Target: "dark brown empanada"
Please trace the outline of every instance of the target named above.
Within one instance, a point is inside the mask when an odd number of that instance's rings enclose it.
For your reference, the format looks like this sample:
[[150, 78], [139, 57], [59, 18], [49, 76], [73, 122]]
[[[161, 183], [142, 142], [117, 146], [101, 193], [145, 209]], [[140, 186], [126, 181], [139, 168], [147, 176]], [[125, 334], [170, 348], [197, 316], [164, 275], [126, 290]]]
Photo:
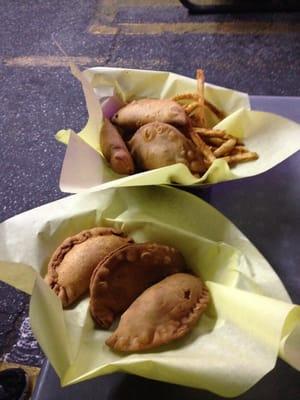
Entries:
[[148, 123], [156, 121], [168, 123], [177, 126], [181, 126], [185, 127], [189, 124], [189, 120], [184, 110], [181, 105], [174, 101], [169, 99], [143, 99], [139, 100], [135, 100], [120, 109], [112, 118], [112, 122], [121, 127], [128, 130], [133, 131]]
[[135, 352], [153, 348], [168, 343], [185, 335], [193, 328], [208, 305], [209, 299], [209, 295], [208, 291], [199, 278], [189, 274], [182, 273], [178, 273], [168, 277], [144, 291], [131, 305], [121, 317], [119, 325], [116, 331], [106, 340], [106, 344], [114, 350], [125, 352]]
[[177, 129], [169, 124], [158, 122], [154, 122], [142, 126], [132, 137], [128, 143], [128, 146], [136, 164], [141, 170], [150, 170], [178, 163], [183, 163], [194, 173], [201, 173], [205, 171], [205, 168], [202, 155], [192, 142]]
[[94, 269], [102, 259], [108, 255], [112, 251], [132, 241], [120, 231], [110, 228], [102, 227], [98, 227], [82, 231], [74, 236], [67, 238], [56, 250], [50, 260], [48, 266], [48, 271], [45, 280], [60, 298], [64, 307], [69, 306], [88, 290], [91, 276]]
[[169, 275], [185, 270], [184, 258], [179, 251], [171, 247], [154, 243], [143, 243], [141, 244], [129, 244], [113, 252], [97, 266], [92, 275], [90, 286], [90, 309], [92, 317], [99, 326], [105, 328], [109, 328], [112, 323], [115, 316], [125, 311], [132, 302], [148, 287]]

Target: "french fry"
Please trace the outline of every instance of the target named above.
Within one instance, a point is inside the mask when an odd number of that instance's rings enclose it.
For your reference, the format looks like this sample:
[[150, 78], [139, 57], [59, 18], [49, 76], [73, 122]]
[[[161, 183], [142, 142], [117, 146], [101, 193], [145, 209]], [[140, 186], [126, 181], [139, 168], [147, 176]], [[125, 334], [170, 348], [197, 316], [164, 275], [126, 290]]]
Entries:
[[215, 158], [216, 156], [217, 158], [229, 153], [234, 147], [236, 143], [236, 140], [234, 139], [228, 139], [227, 141], [223, 143], [220, 147], [215, 150], [213, 154], [214, 154]]
[[237, 145], [232, 149], [231, 154], [236, 154], [248, 152], [248, 149], [244, 146], [246, 145]]
[[225, 118], [226, 116], [226, 115], [223, 111], [219, 109], [214, 105], [207, 100], [204, 100], [204, 106], [206, 107], [217, 116], [218, 119], [221, 120]]
[[199, 107], [197, 110], [197, 119], [199, 120], [200, 126], [205, 127], [206, 127], [205, 113], [204, 104], [204, 87], [205, 77], [204, 72], [202, 69], [198, 69], [196, 72], [197, 86], [198, 99]]
[[241, 153], [233, 155], [226, 156], [221, 159], [224, 159], [229, 165], [236, 164], [242, 162], [250, 161], [255, 160], [259, 158], [258, 154], [256, 152], [252, 152], [248, 151], [249, 152]]
[[[172, 100], [182, 104], [188, 103], [193, 100], [198, 102], [199, 96], [197, 93], [183, 93], [176, 95], [171, 98]], [[214, 105], [210, 102], [204, 98], [204, 102], [203, 106], [207, 108], [213, 113], [214, 113], [219, 120], [225, 119], [226, 115], [223, 111], [219, 109]]]
[[227, 134], [224, 130], [210, 129], [195, 127], [194, 126], [194, 131], [195, 131], [202, 136], [209, 137], [211, 137], [222, 138], [223, 140], [234, 139], [236, 140], [237, 144], [242, 145], [244, 145], [243, 141], [239, 138], [232, 136], [234, 135]]
[[186, 113], [190, 118], [190, 127], [185, 134], [192, 140], [203, 156], [204, 164], [207, 170], [216, 158], [224, 159], [230, 166], [238, 163], [250, 161], [258, 159], [258, 153], [249, 151], [246, 147], [244, 143], [241, 139], [229, 134], [225, 130], [217, 129], [212, 129], [206, 128], [205, 108], [209, 110], [220, 120], [224, 119], [226, 116], [225, 112], [220, 109], [209, 101], [204, 98], [204, 88], [205, 76], [203, 70], [198, 69], [196, 73], [197, 87], [197, 93], [186, 92], [172, 97], [172, 99], [180, 104], [184, 109]]
[[224, 130], [211, 129], [196, 127], [193, 129], [198, 133], [204, 136], [217, 137], [225, 138], [228, 139], [229, 137]]
[[209, 145], [214, 145], [212, 146], [218, 147], [222, 145], [226, 140], [222, 138], [209, 137], [205, 136], [201, 136], [204, 141]]
[[184, 93], [176, 95], [171, 98], [173, 101], [177, 101], [178, 102], [183, 101], [195, 100], [197, 101], [199, 96], [198, 95], [197, 93]]
[[199, 104], [197, 102], [193, 102], [185, 106], [184, 107], [185, 111], [188, 115], [192, 115], [192, 114], [195, 110], [195, 109], [199, 107]]
[[204, 142], [200, 136], [196, 133], [192, 131], [191, 134], [191, 139], [192, 139], [194, 143], [203, 155], [204, 157], [207, 161], [209, 165], [214, 161], [216, 157], [214, 155], [209, 146]]

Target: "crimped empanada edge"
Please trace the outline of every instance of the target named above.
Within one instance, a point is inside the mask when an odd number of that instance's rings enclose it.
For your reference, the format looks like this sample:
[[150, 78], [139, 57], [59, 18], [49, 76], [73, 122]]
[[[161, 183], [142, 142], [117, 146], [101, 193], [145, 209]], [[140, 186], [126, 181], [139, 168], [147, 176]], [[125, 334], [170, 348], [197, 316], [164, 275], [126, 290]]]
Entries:
[[112, 235], [120, 236], [125, 238], [127, 236], [121, 231], [113, 228], [107, 227], [97, 227], [93, 228], [84, 230], [73, 236], [66, 238], [61, 244], [55, 251], [52, 256], [48, 264], [48, 271], [45, 277], [45, 279], [52, 288], [56, 285], [58, 275], [56, 269], [61, 263], [66, 255], [75, 245], [80, 244], [92, 237]]
[[[178, 334], [173, 337], [171, 341], [157, 341], [154, 346], [150, 344], [146, 345], [138, 339], [142, 339], [138, 336], [130, 338], [129, 336], [118, 336], [112, 345], [107, 344], [113, 339], [117, 336], [115, 332], [107, 339], [105, 343], [114, 350], [124, 353], [137, 352], [141, 352], [146, 350], [158, 348], [160, 346], [165, 345], [181, 338], [188, 334], [197, 323], [205, 311], [210, 301], [210, 296], [208, 288], [204, 284], [199, 277], [198, 277], [202, 285], [202, 289], [201, 294], [198, 298], [194, 306], [190, 312], [177, 321], [180, 325], [182, 329], [178, 329]], [[116, 345], [119, 340], [127, 342], [135, 342], [135, 346], [128, 346], [127, 350], [122, 350], [118, 349]], [[137, 343], [138, 345], [142, 344], [144, 348], [140, 349], [136, 348]], [[159, 333], [159, 326], [157, 330]], [[165, 329], [164, 325], [162, 328]]]
[[[99, 326], [103, 326], [103, 322], [97, 319], [97, 315], [93, 312], [92, 300], [94, 296], [94, 288], [97, 282], [102, 281], [102, 275], [107, 274], [105, 278], [113, 272], [117, 268], [118, 268], [121, 260], [120, 257], [122, 254], [122, 259], [125, 259], [129, 262], [135, 262], [143, 253], [146, 253], [153, 249], [158, 248], [162, 248], [166, 249], [170, 253], [177, 253], [182, 259], [185, 270], [186, 268], [185, 261], [181, 253], [176, 249], [170, 246], [154, 242], [146, 242], [142, 243], [129, 243], [124, 245], [113, 251], [104, 258], [99, 263], [94, 270], [91, 277], [90, 282], [90, 311], [92, 316], [94, 320]], [[97, 284], [97, 294], [98, 296], [102, 294], [108, 290], [105, 284], [102, 289]], [[138, 256], [132, 259], [132, 254], [125, 252], [132, 249], [139, 252]], [[106, 268], [106, 263], [110, 263], [110, 269]], [[164, 255], [166, 258], [167, 254]]]

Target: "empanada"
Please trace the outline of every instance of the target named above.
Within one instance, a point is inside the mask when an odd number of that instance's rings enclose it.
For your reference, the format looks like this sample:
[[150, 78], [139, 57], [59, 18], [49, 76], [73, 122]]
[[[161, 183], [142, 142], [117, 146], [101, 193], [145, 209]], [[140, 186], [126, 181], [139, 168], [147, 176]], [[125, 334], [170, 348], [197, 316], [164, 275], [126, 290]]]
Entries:
[[112, 122], [121, 127], [128, 130], [133, 131], [148, 123], [156, 121], [168, 123], [177, 126], [185, 127], [189, 124], [189, 120], [182, 106], [175, 101], [168, 99], [143, 99], [139, 100], [135, 100], [120, 109], [112, 118]]
[[193, 328], [208, 305], [209, 299], [209, 292], [198, 277], [184, 273], [178, 273], [168, 277], [147, 289], [134, 301], [121, 317], [118, 327], [114, 333], [106, 340], [106, 344], [114, 350], [126, 352], [135, 352], [153, 348], [168, 343], [185, 335]]
[[140, 244], [129, 244], [113, 252], [97, 266], [92, 275], [90, 286], [90, 309], [92, 317], [99, 326], [103, 328], [108, 328], [112, 323], [115, 316], [125, 311], [130, 304], [148, 287], [171, 274], [183, 271], [185, 268], [185, 262], [183, 257], [179, 251], [171, 247], [154, 243], [144, 243]]
[[143, 170], [150, 170], [178, 163], [183, 163], [194, 173], [201, 173], [205, 171], [205, 166], [203, 160], [203, 156], [193, 143], [177, 129], [171, 125], [159, 122], [154, 122], [142, 126], [132, 137], [128, 144], [131, 153], [138, 167]]
[[134, 171], [134, 164], [131, 156], [128, 150], [124, 141], [114, 125], [113, 126], [108, 119], [104, 118], [103, 124], [100, 137], [100, 141], [101, 149], [105, 158], [109, 163], [112, 169], [116, 172], [120, 174], [132, 174]]
[[56, 250], [49, 261], [47, 274], [45, 280], [60, 298], [64, 307], [69, 306], [88, 290], [91, 276], [94, 269], [102, 259], [112, 251], [132, 241], [131, 239], [125, 236], [123, 232], [110, 228], [102, 227], [98, 227], [82, 231], [74, 236], [65, 239], [61, 245]]

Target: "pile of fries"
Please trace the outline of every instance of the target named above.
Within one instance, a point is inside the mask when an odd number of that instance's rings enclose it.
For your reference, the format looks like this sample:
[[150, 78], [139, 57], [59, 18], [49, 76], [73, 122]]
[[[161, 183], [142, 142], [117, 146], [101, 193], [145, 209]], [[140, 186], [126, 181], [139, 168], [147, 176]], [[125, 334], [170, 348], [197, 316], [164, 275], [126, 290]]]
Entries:
[[226, 115], [211, 103], [204, 99], [204, 81], [205, 79], [203, 70], [199, 69], [196, 76], [197, 80], [197, 93], [185, 93], [174, 96], [172, 99], [178, 103], [184, 108], [186, 113], [190, 117], [192, 126], [188, 134], [203, 156], [206, 168], [209, 168], [215, 159], [219, 158], [223, 159], [231, 166], [239, 163], [258, 159], [258, 154], [248, 150], [242, 140], [227, 133], [223, 130], [213, 129], [208, 129], [205, 117], [205, 108], [207, 108], [216, 115], [219, 120], [225, 119]]

